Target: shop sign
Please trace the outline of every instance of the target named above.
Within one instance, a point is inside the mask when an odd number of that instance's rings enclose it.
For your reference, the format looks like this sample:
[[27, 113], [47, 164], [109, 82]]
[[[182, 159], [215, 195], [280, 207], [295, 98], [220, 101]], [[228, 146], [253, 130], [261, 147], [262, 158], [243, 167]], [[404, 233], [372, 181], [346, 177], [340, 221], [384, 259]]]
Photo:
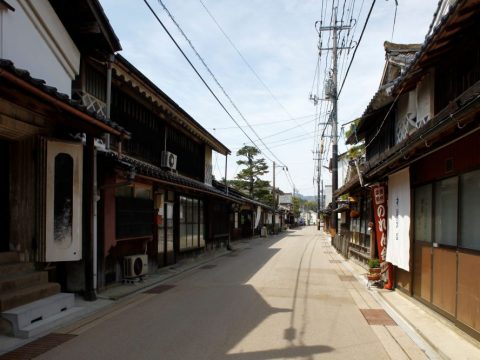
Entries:
[[376, 185], [372, 187], [372, 194], [374, 213], [377, 244], [378, 255], [380, 262], [384, 262], [386, 257], [387, 228], [387, 187], [384, 185]]

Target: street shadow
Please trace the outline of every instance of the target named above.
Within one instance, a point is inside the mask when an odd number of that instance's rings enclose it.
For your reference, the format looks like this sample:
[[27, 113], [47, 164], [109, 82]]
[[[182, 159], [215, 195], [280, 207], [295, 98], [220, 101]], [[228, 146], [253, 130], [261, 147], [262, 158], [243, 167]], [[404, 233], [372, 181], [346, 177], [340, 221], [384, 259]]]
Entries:
[[260, 360], [277, 359], [300, 358], [308, 357], [316, 354], [330, 352], [334, 349], [328, 346], [319, 345], [317, 346], [295, 346], [289, 347], [282, 349], [278, 349], [259, 351], [249, 352], [234, 354], [227, 354], [224, 359], [233, 360]]
[[[303, 341], [301, 332], [306, 329], [295, 329], [292, 322], [285, 318], [285, 312], [289, 318], [296, 305], [299, 286], [295, 287], [293, 307], [274, 307], [251, 285], [246, 282], [255, 274], [281, 250], [273, 246], [285, 236], [277, 236], [266, 239], [254, 239], [250, 244], [254, 250], [241, 252], [235, 257], [222, 257], [211, 263], [215, 266], [201, 268], [183, 275], [168, 283], [169, 289], [157, 294], [150, 294], [137, 306], [130, 306], [127, 311], [110, 316], [78, 337], [46, 353], [45, 359], [67, 359], [71, 360], [90, 358], [93, 353], [96, 358], [115, 359], [135, 359], [139, 358], [158, 359], [206, 360], [217, 359], [246, 360], [265, 360], [279, 358], [307, 358], [316, 354], [332, 352], [333, 348], [320, 343], [305, 345]], [[267, 335], [272, 339], [270, 345], [257, 341]], [[284, 323], [285, 327], [272, 328], [271, 323]], [[280, 317], [272, 322], [272, 317]]]

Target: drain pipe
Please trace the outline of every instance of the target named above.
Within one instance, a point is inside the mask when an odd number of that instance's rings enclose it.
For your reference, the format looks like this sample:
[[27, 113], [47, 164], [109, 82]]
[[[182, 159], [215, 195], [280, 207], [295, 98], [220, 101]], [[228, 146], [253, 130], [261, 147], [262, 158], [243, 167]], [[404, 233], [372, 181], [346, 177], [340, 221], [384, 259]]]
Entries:
[[[110, 119], [111, 105], [111, 93], [112, 71], [112, 65], [114, 61], [114, 54], [110, 54], [109, 57], [107, 61], [107, 70], [106, 91], [106, 117], [109, 121]], [[105, 146], [106, 150], [110, 150], [110, 134], [106, 133], [108, 134], [105, 134]]]
[[[227, 250], [232, 250], [230, 243], [231, 241], [231, 233], [230, 214], [228, 217], [227, 223], [228, 221], [228, 233], [227, 246]], [[228, 154], [226, 154], [225, 157], [225, 192], [228, 197], [228, 187], [227, 172], [228, 158]]]
[[[97, 170], [97, 151], [94, 145], [93, 154], [93, 197], [92, 201], [93, 205], [93, 260], [92, 262], [93, 290], [96, 291], [98, 287], [98, 211], [98, 201], [101, 199], [98, 193]], [[106, 95], [106, 118], [110, 121], [111, 109], [111, 94], [112, 72], [112, 64], [114, 61], [114, 53], [108, 56], [107, 65]], [[105, 149], [110, 150], [110, 133], [105, 133]]]
[[98, 193], [97, 174], [97, 151], [94, 146], [93, 153], [93, 199], [93, 260], [93, 269], [92, 273], [93, 277], [93, 288], [95, 292], [97, 289], [97, 284], [98, 280], [97, 276], [98, 266], [98, 238], [97, 234], [98, 224], [98, 209], [97, 202], [101, 199]]

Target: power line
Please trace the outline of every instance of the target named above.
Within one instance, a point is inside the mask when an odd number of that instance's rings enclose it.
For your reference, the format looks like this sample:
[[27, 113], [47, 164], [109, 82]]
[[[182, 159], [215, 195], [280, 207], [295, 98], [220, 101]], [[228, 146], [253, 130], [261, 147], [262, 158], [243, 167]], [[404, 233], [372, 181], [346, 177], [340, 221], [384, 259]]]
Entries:
[[[255, 130], [247, 120], [243, 114], [229, 95], [208, 66], [203, 58], [198, 52], [192, 43], [178, 23], [165, 5], [162, 0], [157, 0], [167, 14], [171, 20], [175, 25], [181, 34], [187, 42], [214, 81], [223, 93], [230, 103], [257, 138], [265, 147], [268, 151], [281, 165], [286, 166], [268, 147], [262, 140]], [[267, 158], [269, 157], [264, 154]], [[271, 159], [268, 160], [272, 161]]]
[[[253, 124], [252, 126], [256, 127], [274, 124], [282, 123], [287, 122], [291, 122], [291, 119], [286, 119], [282, 120], [274, 121], [270, 121], [259, 123]], [[217, 128], [219, 127], [214, 128], [210, 128], [217, 131], [220, 130], [228, 130], [233, 129], [238, 127], [236, 126], [232, 127], [225, 127]], [[315, 114], [310, 114], [312, 115], [307, 115], [294, 118], [297, 119], [304, 119], [310, 117], [314, 117], [317, 115]], [[243, 128], [248, 126], [240, 126], [243, 127]]]
[[153, 9], [150, 5], [147, 0], [144, 0], [144, 2], [152, 13], [153, 15], [162, 27], [186, 60], [203, 83], [212, 95], [228, 116], [240, 129], [244, 134], [257, 149], [258, 147], [248, 134], [243, 130], [235, 119], [226, 108], [199, 72], [179, 45], [165, 26]]
[[371, 14], [374, 6], [377, 0], [373, 0], [368, 14], [358, 41], [357, 46], [356, 46], [350, 62], [345, 75], [343, 79], [342, 84], [338, 92], [338, 96], [340, 96], [342, 90], [349, 72], [357, 51], [362, 39]]
[[[266, 83], [262, 80], [258, 74], [250, 64], [230, 38], [223, 29], [222, 27], [213, 15], [209, 10], [203, 1], [204, 0], [199, 0], [199, 1], [209, 16], [216, 25], [220, 31], [222, 33], [229, 43], [237, 53], [244, 63], [256, 78], [268, 92], [272, 98], [282, 109], [290, 118], [296, 122], [295, 120], [284, 106], [273, 93]], [[302, 124], [297, 123], [302, 129], [306, 131], [301, 125]]]

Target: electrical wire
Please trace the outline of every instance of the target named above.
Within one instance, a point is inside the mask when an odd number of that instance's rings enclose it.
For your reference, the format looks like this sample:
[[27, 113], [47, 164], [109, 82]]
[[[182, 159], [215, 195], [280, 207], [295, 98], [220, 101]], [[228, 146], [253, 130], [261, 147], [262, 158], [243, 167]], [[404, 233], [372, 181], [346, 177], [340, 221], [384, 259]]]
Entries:
[[214, 16], [210, 11], [205, 4], [203, 0], [199, 0], [199, 1], [209, 16], [229, 43], [236, 52], [247, 67], [252, 73], [259, 82], [267, 91], [271, 97], [290, 118], [293, 121], [304, 130], [301, 124], [296, 121], [282, 103], [278, 99], [271, 90], [254, 69], [243, 55], [238, 48], [227, 34]]
[[244, 130], [240, 126], [233, 116], [230, 113], [211, 88], [199, 72], [188, 57], [168, 30], [150, 5], [147, 0], [144, 0], [144, 2], [147, 6], [153, 15], [159, 23], [180, 52], [206, 87], [211, 94], [228, 116], [240, 129], [244, 134], [257, 149], [258, 147], [256, 144]]
[[[285, 120], [271, 121], [253, 124], [252, 126], [256, 127], [269, 125], [274, 124], [289, 122], [291, 122], [291, 119], [283, 119]], [[228, 130], [235, 129], [238, 127], [236, 126], [231, 126], [233, 127], [210, 128], [215, 131], [222, 130]], [[316, 114], [310, 114], [312, 115], [307, 115], [299, 117], [296, 117], [296, 119], [303, 119], [316, 116]], [[240, 126], [244, 128], [248, 126]]]
[[[214, 81], [223, 93], [224, 95], [243, 120], [248, 126], [250, 130], [254, 133], [258, 140], [258, 141], [262, 143], [266, 150], [270, 153], [272, 157], [276, 159], [281, 165], [286, 166], [269, 148], [262, 140], [261, 138], [245, 117], [233, 100], [220, 83], [217, 78], [212, 71], [203, 58], [196, 49], [191, 41], [165, 5], [162, 0], [157, 0], [171, 20], [175, 25], [190, 47], [194, 52]], [[263, 155], [268, 158], [264, 152]], [[268, 160], [272, 161], [271, 159]]]
[[377, 0], [373, 0], [368, 14], [361, 33], [350, 62], [345, 75], [343, 79], [342, 84], [337, 94], [337, 97], [341, 96], [340, 95], [350, 70], [352, 64], [359, 46], [363, 37], [366, 27], [368, 23], [374, 6]]

